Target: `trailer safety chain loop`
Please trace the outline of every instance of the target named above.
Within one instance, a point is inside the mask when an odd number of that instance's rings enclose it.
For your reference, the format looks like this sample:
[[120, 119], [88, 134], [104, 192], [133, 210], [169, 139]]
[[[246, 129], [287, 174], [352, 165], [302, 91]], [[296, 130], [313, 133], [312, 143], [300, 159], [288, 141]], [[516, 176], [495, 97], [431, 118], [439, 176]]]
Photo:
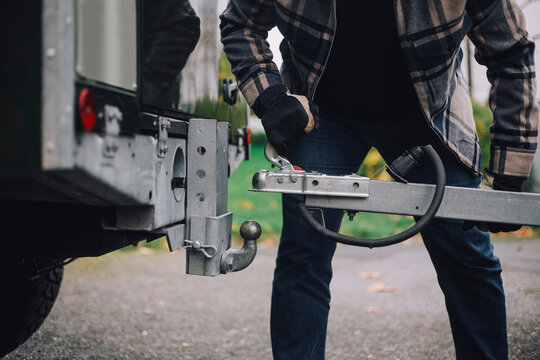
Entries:
[[431, 161], [435, 168], [436, 174], [436, 182], [435, 191], [431, 203], [423, 216], [412, 226], [408, 229], [395, 235], [388, 237], [376, 239], [366, 239], [349, 236], [337, 233], [328, 229], [316, 220], [303, 202], [299, 203], [297, 206], [302, 216], [307, 223], [318, 232], [328, 239], [341, 243], [356, 246], [373, 248], [374, 247], [381, 247], [395, 244], [410, 238], [424, 229], [434, 217], [442, 201], [445, 189], [446, 181], [446, 175], [443, 163], [437, 153], [430, 144], [421, 148]]

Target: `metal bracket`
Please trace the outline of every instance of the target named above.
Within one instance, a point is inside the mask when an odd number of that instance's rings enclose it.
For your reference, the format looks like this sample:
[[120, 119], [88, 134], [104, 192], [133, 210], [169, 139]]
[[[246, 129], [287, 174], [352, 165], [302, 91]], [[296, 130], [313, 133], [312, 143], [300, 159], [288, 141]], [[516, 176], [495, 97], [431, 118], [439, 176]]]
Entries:
[[105, 111], [105, 136], [103, 146], [103, 155], [106, 157], [113, 158], [118, 150], [119, 148], [119, 143], [116, 138], [120, 135], [120, 124], [123, 119], [123, 115], [119, 108], [114, 106], [109, 105], [105, 105], [104, 109]]
[[253, 189], [249, 191], [266, 192], [293, 193], [307, 195], [325, 195], [361, 198], [369, 197], [369, 178], [354, 174], [343, 176], [331, 176], [314, 172], [296, 171], [276, 171], [272, 172], [265, 170], [261, 170], [255, 174], [252, 180]]
[[159, 117], [158, 120], [158, 149], [157, 153], [159, 158], [164, 158], [168, 150], [168, 146], [167, 142], [168, 138], [168, 130], [171, 126], [171, 120], [167, 118], [163, 117]]
[[223, 100], [228, 104], [232, 106], [236, 104], [238, 97], [239, 89], [237, 84], [234, 80], [229, 77], [227, 77], [227, 78], [223, 80]]
[[168, 226], [151, 231], [152, 234], [156, 234], [161, 236], [165, 236], [166, 238], [169, 249], [169, 251], [173, 252], [185, 246], [185, 241], [184, 239], [185, 235], [185, 223], [177, 223]]
[[244, 127], [236, 130], [235, 136], [237, 140], [237, 145], [231, 144], [230, 143], [229, 148], [228, 159], [230, 172], [229, 177], [237, 169], [244, 160], [249, 160], [250, 156], [250, 145], [247, 139], [249, 131], [247, 127]]
[[[191, 119], [189, 123], [187, 150], [186, 188], [190, 190], [186, 192], [186, 237], [189, 241], [193, 242], [186, 253], [186, 273], [194, 275], [216, 276], [220, 274], [220, 257], [231, 246], [232, 213], [227, 212], [228, 154], [228, 140], [229, 124], [209, 119]], [[195, 241], [199, 241], [201, 246], [215, 246], [216, 256], [207, 257]], [[212, 251], [205, 250], [209, 255], [213, 255]]]
[[232, 213], [229, 212], [219, 216], [213, 217], [203, 217], [193, 216], [191, 219], [189, 239], [183, 241], [188, 244], [187, 249], [186, 273], [194, 275], [216, 276], [220, 274], [221, 270], [221, 256], [231, 245]]

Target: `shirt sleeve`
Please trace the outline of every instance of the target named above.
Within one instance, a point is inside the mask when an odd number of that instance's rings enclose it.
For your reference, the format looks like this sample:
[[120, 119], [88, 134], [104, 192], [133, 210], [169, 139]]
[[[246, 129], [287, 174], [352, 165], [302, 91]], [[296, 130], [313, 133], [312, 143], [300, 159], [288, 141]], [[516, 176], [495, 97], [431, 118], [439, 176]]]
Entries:
[[263, 91], [274, 85], [282, 84], [278, 68], [273, 61], [273, 56], [267, 41], [268, 31], [274, 27], [274, 0], [229, 0], [228, 6], [220, 18], [221, 38], [226, 55], [232, 66], [232, 71], [236, 77], [241, 91], [251, 107]]
[[468, 2], [467, 13], [473, 24], [469, 36], [476, 48], [475, 57], [479, 64], [487, 66], [487, 76], [491, 85], [489, 104], [493, 114], [493, 122], [491, 129], [490, 165], [489, 169], [494, 175], [518, 178], [525, 178], [529, 176], [537, 144], [538, 126], [538, 107], [536, 103], [536, 83], [534, 61], [534, 43], [529, 40], [525, 25], [525, 18], [519, 6], [511, 0], [473, 0]]

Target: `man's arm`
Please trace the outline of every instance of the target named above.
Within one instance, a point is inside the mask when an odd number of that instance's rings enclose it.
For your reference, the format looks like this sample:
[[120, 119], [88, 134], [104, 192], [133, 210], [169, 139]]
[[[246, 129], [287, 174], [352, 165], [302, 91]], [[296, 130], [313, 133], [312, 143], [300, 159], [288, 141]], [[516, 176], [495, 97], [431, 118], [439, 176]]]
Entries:
[[517, 189], [499, 189], [519, 191], [519, 186], [529, 175], [537, 144], [538, 122], [538, 109], [535, 102], [536, 86], [534, 63], [534, 43], [528, 39], [523, 13], [517, 4], [510, 0], [470, 0], [467, 6], [467, 13], [474, 25], [468, 35], [476, 46], [475, 57], [480, 64], [487, 66], [487, 76], [492, 86], [490, 91], [489, 102], [493, 115], [493, 123], [491, 127], [491, 154], [488, 172], [494, 176], [496, 189], [498, 181], [501, 187], [517, 187]]
[[[491, 85], [489, 100], [490, 107], [493, 113], [493, 122], [491, 129], [490, 165], [484, 172], [483, 180], [478, 188], [519, 192], [523, 182], [529, 176], [537, 144], [538, 126], [538, 108], [535, 102], [536, 88], [534, 61], [534, 43], [528, 39], [523, 13], [517, 4], [510, 0], [470, 0], [467, 5], [467, 14], [474, 23], [469, 35], [476, 47], [475, 57], [480, 64], [487, 66], [487, 75]], [[480, 230], [493, 232], [518, 230], [522, 225], [490, 223], [466, 223], [465, 229], [476, 225]]]
[[269, 31], [274, 25], [274, 0], [230, 0], [227, 8], [220, 18], [221, 39], [224, 46], [224, 50], [232, 66], [232, 70], [238, 81], [239, 87], [251, 108], [262, 121], [268, 140], [282, 156], [288, 156], [297, 140], [306, 133], [318, 126], [318, 107], [304, 96], [290, 94], [286, 86], [282, 83], [280, 75], [276, 65], [272, 60], [272, 53], [266, 40]]
[[221, 40], [224, 45], [224, 50], [232, 66], [232, 70], [236, 77], [240, 88], [249, 105], [252, 106], [262, 92], [272, 86], [282, 84], [278, 69], [272, 60], [273, 56], [267, 41], [268, 31], [274, 27], [274, 0], [230, 0], [226, 9], [220, 17]]

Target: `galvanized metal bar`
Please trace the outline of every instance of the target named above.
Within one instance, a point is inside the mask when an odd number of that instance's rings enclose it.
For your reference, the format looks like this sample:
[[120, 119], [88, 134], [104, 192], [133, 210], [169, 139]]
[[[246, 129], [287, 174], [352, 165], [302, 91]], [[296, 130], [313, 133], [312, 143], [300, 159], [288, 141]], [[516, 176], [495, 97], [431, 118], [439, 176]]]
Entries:
[[229, 123], [218, 121], [216, 125], [217, 136], [216, 139], [216, 161], [215, 168], [216, 178], [216, 190], [217, 194], [216, 205], [216, 216], [217, 216], [227, 213], [228, 199], [228, 189], [229, 169], [228, 167]]
[[47, 170], [72, 168], [74, 163], [73, 152], [75, 145], [73, 115], [74, 111], [73, 107], [75, 90], [74, 79], [75, 57], [75, 31], [74, 27], [75, 15], [74, 2], [61, 0], [45, 0], [43, 6], [43, 27], [42, 38], [43, 44], [42, 62], [43, 66], [42, 79], [42, 101], [43, 105], [42, 112], [42, 169]]
[[212, 217], [208, 216], [206, 217], [192, 216], [190, 223], [190, 239], [187, 241], [196, 244], [187, 248], [187, 254], [186, 273], [193, 275], [216, 276], [220, 274], [221, 262], [221, 256], [231, 245], [232, 213], [228, 212], [220, 216]]
[[[528, 193], [518, 193], [499, 191], [493, 191], [447, 186], [445, 192], [442, 203], [436, 215], [437, 218], [459, 219], [540, 226], [540, 194]], [[419, 216], [423, 215], [430, 203], [434, 190], [434, 185], [396, 183], [385, 181], [370, 181], [370, 197], [364, 198], [321, 196], [306, 196], [306, 203], [307, 207], [326, 208], [335, 208], [349, 210]]]
[[218, 200], [218, 173], [216, 169], [218, 162], [217, 144], [218, 140], [217, 124], [217, 120], [195, 119], [191, 119], [189, 123], [187, 150], [187, 187], [189, 190], [186, 195], [187, 201], [187, 216], [214, 216], [218, 215], [218, 208], [217, 204]]
[[279, 171], [271, 172], [266, 170], [262, 170], [255, 174], [252, 181], [253, 191], [264, 192], [272, 192], [289, 193], [309, 195], [321, 195], [344, 196], [357, 197], [361, 198], [369, 196], [369, 178], [353, 174], [342, 176], [333, 176], [313, 172], [295, 171]]
[[[329, 176], [313, 173], [296, 172], [292, 175], [285, 171], [270, 172], [263, 170], [255, 175], [253, 181], [254, 191], [269, 192], [292, 193], [306, 195], [306, 206], [314, 208], [326, 208], [405, 215], [420, 216], [424, 214], [430, 203], [434, 192], [434, 186], [432, 185], [370, 180], [362, 177], [357, 178], [358, 188], [351, 190], [355, 178], [350, 176]], [[442, 203], [436, 215], [440, 218], [473, 220], [536, 226], [540, 226], [540, 194], [534, 193], [519, 193], [499, 191], [493, 191], [447, 186], [445, 192]], [[302, 186], [307, 183], [312, 185], [314, 180], [326, 186]], [[291, 182], [291, 176], [297, 177], [297, 182]], [[303, 181], [299, 179], [310, 179]]]
[[227, 213], [228, 157], [228, 124], [209, 119], [191, 119], [189, 123], [187, 150], [187, 180], [186, 207], [186, 228], [187, 240], [199, 246], [213, 246], [216, 250], [216, 255], [210, 259], [201, 250], [194, 246], [188, 249], [187, 253], [186, 270], [187, 274], [216, 276], [220, 273], [220, 262], [221, 254], [230, 247], [230, 236], [232, 224], [232, 213]]

